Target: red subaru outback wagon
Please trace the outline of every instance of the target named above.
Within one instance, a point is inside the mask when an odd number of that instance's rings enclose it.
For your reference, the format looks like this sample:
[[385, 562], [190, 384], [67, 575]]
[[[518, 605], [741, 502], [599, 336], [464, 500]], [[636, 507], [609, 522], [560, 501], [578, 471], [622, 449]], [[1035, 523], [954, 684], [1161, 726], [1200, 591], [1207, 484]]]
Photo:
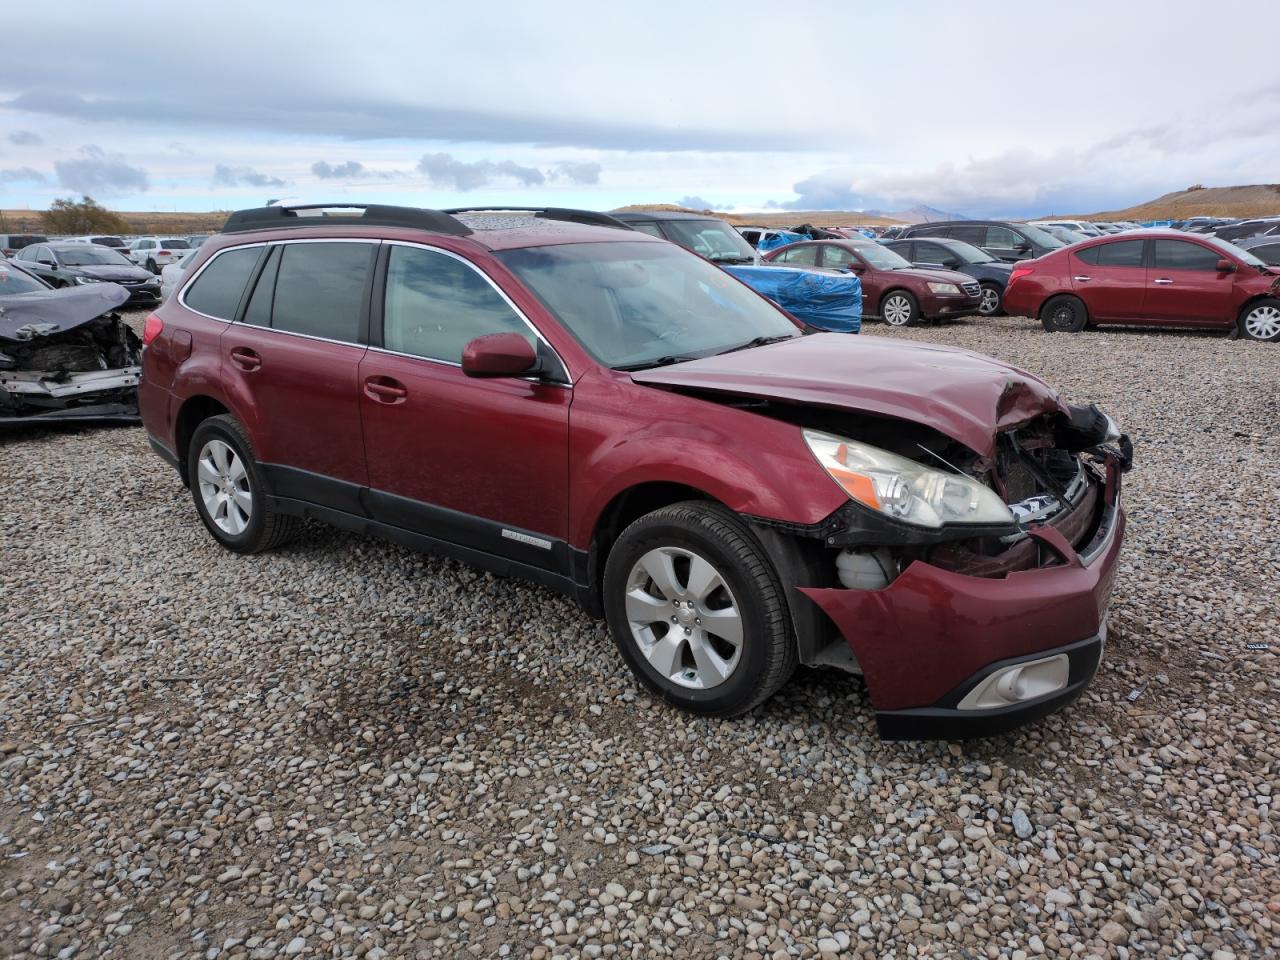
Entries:
[[643, 684], [687, 710], [716, 717], [740, 714], [770, 697], [800, 664], [826, 665], [862, 674], [885, 738], [982, 735], [1044, 715], [1076, 697], [1096, 671], [1125, 521], [1118, 495], [1132, 446], [1096, 407], [1071, 406], [1033, 375], [967, 351], [810, 331], [715, 265], [671, 243], [614, 226], [608, 216], [560, 209], [478, 212], [363, 206], [352, 209], [275, 207], [232, 213], [222, 233], [202, 246], [176, 294], [147, 320], [140, 406], [153, 448], [177, 469], [208, 532], [227, 549], [248, 554], [284, 544], [307, 516], [456, 557], [564, 591], [605, 619], [623, 657]]

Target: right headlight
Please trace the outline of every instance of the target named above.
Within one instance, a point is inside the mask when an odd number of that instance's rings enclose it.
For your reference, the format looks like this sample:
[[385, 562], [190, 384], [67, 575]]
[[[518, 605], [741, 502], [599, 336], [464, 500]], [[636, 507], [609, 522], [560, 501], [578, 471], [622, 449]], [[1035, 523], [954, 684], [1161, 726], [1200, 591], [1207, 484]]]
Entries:
[[839, 486], [854, 500], [898, 520], [933, 528], [949, 523], [992, 524], [1013, 524], [1014, 518], [1008, 507], [994, 491], [970, 477], [929, 468], [917, 462], [860, 442], [813, 430], [803, 430], [805, 441], [819, 463]]

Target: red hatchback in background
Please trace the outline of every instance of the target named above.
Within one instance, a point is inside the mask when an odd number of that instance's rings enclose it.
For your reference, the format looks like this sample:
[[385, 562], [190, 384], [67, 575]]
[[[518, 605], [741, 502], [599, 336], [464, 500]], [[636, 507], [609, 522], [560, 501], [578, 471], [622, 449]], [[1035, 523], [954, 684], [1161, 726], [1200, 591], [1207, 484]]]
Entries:
[[1069, 406], [1033, 375], [966, 350], [812, 332], [724, 271], [687, 250], [586, 211], [446, 212], [371, 206], [348, 210], [276, 207], [233, 213], [222, 233], [202, 245], [176, 293], [147, 320], [140, 408], [152, 445], [190, 488], [196, 513], [213, 539], [246, 555], [285, 544], [305, 516], [458, 558], [563, 591], [606, 620], [620, 652], [641, 683], [685, 709], [711, 716], [735, 716], [766, 700], [803, 663], [863, 674], [884, 736], [963, 736], [995, 732], [1044, 715], [1079, 695], [1098, 667], [1125, 520], [1118, 496], [1131, 449], [1109, 418], [1093, 407]]
[[971, 277], [951, 270], [916, 267], [895, 252], [872, 240], [820, 240], [799, 242], [775, 249], [764, 256], [767, 261], [795, 267], [815, 266], [854, 272], [861, 281], [865, 315], [879, 316], [892, 326], [906, 326], [918, 320], [978, 313], [982, 298], [981, 285]]
[[1250, 253], [1217, 238], [1169, 230], [1143, 230], [1079, 243], [1014, 267], [1005, 295], [1005, 308], [1010, 314], [1038, 317], [1048, 332], [1079, 332], [1089, 325], [1115, 324], [1233, 328], [1249, 339], [1280, 341], [1280, 269], [1268, 266]]

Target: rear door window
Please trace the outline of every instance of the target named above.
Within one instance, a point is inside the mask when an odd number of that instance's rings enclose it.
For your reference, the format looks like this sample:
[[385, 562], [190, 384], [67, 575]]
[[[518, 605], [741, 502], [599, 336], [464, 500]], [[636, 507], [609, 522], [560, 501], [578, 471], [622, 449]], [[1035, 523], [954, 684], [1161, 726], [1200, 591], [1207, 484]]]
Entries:
[[985, 246], [995, 248], [1012, 250], [1025, 241], [1010, 229], [1000, 226], [993, 226], [986, 227]]
[[1155, 245], [1154, 266], [1160, 270], [1188, 270], [1216, 272], [1218, 260], [1223, 258], [1221, 254], [1192, 242], [1177, 240], [1157, 239]]
[[193, 310], [215, 318], [229, 321], [233, 320], [249, 279], [262, 252], [262, 247], [256, 246], [229, 250], [215, 256], [182, 295], [183, 304]]
[[365, 288], [376, 244], [349, 242], [308, 242], [285, 244], [281, 253], [275, 288], [271, 326], [275, 329], [341, 342], [358, 342]]
[[979, 246], [987, 246], [987, 228], [981, 225], [974, 225], [952, 224], [937, 231], [935, 235], [944, 236], [954, 239], [961, 240]]
[[528, 326], [505, 299], [479, 271], [456, 257], [442, 252], [415, 247], [393, 246], [388, 259], [383, 319], [382, 345], [386, 350], [456, 364], [461, 362], [463, 347], [474, 338], [495, 333], [517, 333], [536, 348], [536, 339]]
[[915, 253], [910, 259], [917, 262], [941, 265], [953, 258], [952, 254], [942, 246], [935, 243], [920, 242], [915, 245]]
[[816, 264], [817, 252], [817, 247], [810, 245], [798, 246], [785, 249], [773, 260], [777, 262], [781, 262], [791, 266], [812, 266]]
[[1143, 267], [1143, 256], [1144, 240], [1128, 240], [1105, 244], [1093, 248], [1098, 258], [1093, 262], [1100, 266], [1129, 267]]

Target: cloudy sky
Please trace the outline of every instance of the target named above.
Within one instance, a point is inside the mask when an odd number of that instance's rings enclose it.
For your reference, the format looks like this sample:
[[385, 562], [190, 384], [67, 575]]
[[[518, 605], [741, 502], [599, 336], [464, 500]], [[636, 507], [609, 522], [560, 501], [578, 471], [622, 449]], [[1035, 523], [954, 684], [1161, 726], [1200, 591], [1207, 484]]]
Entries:
[[[226, 210], [284, 197], [305, 201], [355, 198], [429, 206], [543, 204], [604, 208], [635, 202], [683, 202], [725, 209], [898, 209], [923, 204], [972, 216], [1086, 212], [1123, 206], [1196, 183], [1223, 185], [1280, 181], [1280, 59], [1249, 54], [1248, 26], [1274, 23], [1273, 3], [1234, 3], [1227, 13], [1198, 2], [955, 3], [760, 2], [527, 3], [260, 2], [154, 6], [69, 0], [5, 21], [4, 69], [0, 71], [0, 208], [44, 208], [55, 197], [86, 193], [119, 210]], [[1220, 65], [1248, 62], [1241, 70], [1204, 69], [1206, 44]]]

